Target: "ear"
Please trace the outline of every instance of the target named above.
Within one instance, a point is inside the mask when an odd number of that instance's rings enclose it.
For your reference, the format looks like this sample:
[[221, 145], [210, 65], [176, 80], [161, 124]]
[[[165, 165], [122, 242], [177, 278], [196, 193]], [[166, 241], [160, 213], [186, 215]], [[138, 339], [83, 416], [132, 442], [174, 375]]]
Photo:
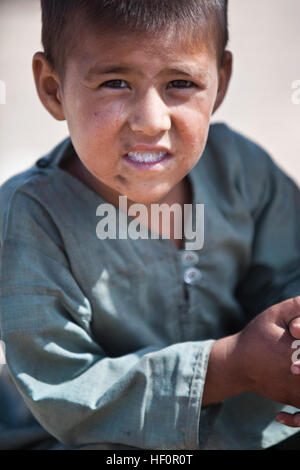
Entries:
[[65, 119], [62, 103], [62, 97], [61, 84], [59, 78], [46, 58], [44, 52], [37, 52], [33, 57], [32, 65], [36, 88], [40, 99], [43, 105], [54, 118], [61, 121]]
[[226, 95], [232, 73], [233, 61], [233, 54], [229, 51], [225, 51], [223, 59], [219, 73], [219, 86], [217, 95], [213, 111], [213, 114], [217, 110], [222, 103]]

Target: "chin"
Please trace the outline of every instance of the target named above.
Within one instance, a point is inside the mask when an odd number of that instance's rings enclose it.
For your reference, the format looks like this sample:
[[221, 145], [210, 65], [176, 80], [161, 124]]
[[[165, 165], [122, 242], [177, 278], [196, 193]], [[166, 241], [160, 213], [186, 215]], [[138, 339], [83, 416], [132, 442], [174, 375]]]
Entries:
[[132, 198], [128, 197], [128, 201], [135, 204], [143, 204], [146, 206], [148, 206], [153, 203], [159, 203], [159, 200], [150, 198], [148, 196], [147, 198], [140, 196], [142, 197], [138, 197]]
[[154, 204], [158, 204], [163, 201], [166, 195], [165, 193], [161, 194], [162, 193], [156, 194], [158, 193], [150, 194], [145, 189], [145, 192], [140, 194], [136, 194], [131, 198], [129, 194], [128, 199], [135, 203], [148, 205], [153, 203]]

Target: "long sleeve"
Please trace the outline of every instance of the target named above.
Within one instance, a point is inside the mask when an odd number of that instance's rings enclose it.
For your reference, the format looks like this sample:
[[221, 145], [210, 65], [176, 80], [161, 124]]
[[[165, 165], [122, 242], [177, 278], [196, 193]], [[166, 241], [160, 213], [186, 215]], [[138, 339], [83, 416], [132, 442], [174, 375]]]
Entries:
[[[69, 445], [82, 446], [88, 444], [106, 443], [130, 446], [138, 448], [169, 449], [197, 449], [199, 444], [199, 423], [202, 393], [209, 354], [213, 341], [191, 341], [165, 346], [151, 344], [138, 350], [134, 349], [123, 355], [109, 356], [93, 336], [93, 309], [74, 277], [59, 234], [46, 211], [37, 202], [23, 194], [16, 194], [12, 204], [13, 208], [7, 216], [1, 251], [1, 328], [6, 347], [7, 361], [12, 377], [30, 409], [43, 427], [59, 440]], [[120, 344], [123, 339], [120, 330]]]

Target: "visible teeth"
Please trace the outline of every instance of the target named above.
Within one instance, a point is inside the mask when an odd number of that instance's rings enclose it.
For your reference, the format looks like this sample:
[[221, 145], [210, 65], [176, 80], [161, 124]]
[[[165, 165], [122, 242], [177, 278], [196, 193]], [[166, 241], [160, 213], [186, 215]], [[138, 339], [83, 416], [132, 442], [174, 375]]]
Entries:
[[137, 162], [144, 162], [142, 163], [155, 162], [161, 160], [166, 154], [166, 152], [164, 151], [161, 151], [157, 152], [129, 152], [128, 155], [131, 159]]

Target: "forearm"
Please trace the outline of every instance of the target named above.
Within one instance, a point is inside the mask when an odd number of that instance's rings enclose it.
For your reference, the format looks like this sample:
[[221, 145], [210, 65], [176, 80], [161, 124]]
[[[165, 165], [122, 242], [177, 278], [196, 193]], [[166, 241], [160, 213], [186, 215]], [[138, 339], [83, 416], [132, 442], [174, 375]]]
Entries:
[[243, 377], [242, 370], [237, 352], [237, 347], [238, 334], [230, 336], [217, 340], [214, 344], [211, 351], [209, 359], [202, 401], [202, 406], [206, 406], [210, 404], [219, 402], [225, 399], [243, 392], [247, 390]]

